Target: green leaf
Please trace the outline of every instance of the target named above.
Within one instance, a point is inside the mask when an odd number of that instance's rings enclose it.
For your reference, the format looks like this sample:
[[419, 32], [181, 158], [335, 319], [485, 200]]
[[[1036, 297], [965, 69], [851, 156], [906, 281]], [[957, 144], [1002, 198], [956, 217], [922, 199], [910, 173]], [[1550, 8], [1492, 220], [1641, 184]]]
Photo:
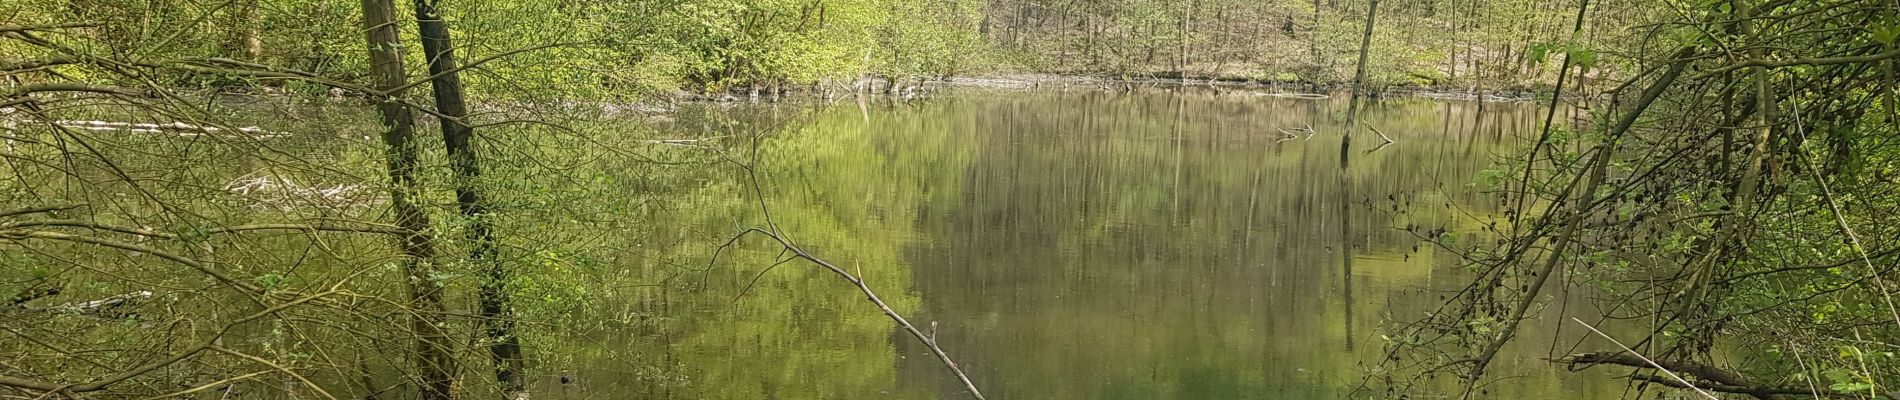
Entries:
[[1573, 49], [1567, 55], [1568, 59], [1572, 60], [1572, 63], [1578, 66], [1579, 71], [1589, 71], [1594, 65], [1596, 61], [1596, 55], [1594, 51], [1583, 49]]
[[1897, 38], [1900, 38], [1900, 23], [1894, 23], [1884, 26], [1871, 28], [1870, 32], [1873, 39], [1878, 42], [1889, 45], [1893, 44]]
[[272, 274], [259, 275], [253, 279], [266, 290], [273, 290], [280, 284], [281, 284], [284, 278], [282, 275], [272, 273]]

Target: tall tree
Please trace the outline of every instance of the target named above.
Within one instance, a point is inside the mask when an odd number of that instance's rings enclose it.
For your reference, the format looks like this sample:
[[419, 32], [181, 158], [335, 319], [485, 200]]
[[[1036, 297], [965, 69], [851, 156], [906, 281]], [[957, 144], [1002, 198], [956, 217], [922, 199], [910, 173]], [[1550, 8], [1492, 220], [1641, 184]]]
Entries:
[[376, 99], [384, 130], [382, 137], [385, 144], [386, 167], [391, 183], [389, 191], [398, 226], [405, 230], [401, 242], [410, 295], [412, 332], [419, 338], [414, 362], [421, 379], [421, 398], [425, 400], [449, 400], [454, 398], [456, 361], [441, 317], [446, 312], [442, 302], [442, 287], [434, 278], [437, 274], [434, 262], [436, 251], [430, 222], [413, 197], [424, 191], [416, 177], [419, 150], [414, 137], [413, 115], [407, 106], [398, 101], [406, 79], [394, 15], [392, 0], [362, 0], [363, 20], [369, 52], [371, 77], [377, 90], [394, 91]]
[[1342, 167], [1346, 159], [1346, 155], [1350, 148], [1350, 136], [1354, 128], [1359, 101], [1362, 92], [1365, 79], [1370, 44], [1373, 35], [1379, 0], [1369, 0], [1368, 11], [1361, 41], [1356, 69], [1352, 84], [1342, 142], [1341, 153]]
[[495, 373], [505, 399], [524, 399], [528, 397], [523, 378], [524, 363], [518, 337], [514, 331], [514, 319], [507, 284], [511, 276], [500, 260], [490, 222], [486, 199], [477, 187], [481, 171], [478, 156], [472, 146], [473, 129], [466, 121], [467, 112], [464, 91], [460, 79], [449, 29], [436, 0], [414, 0], [420, 38], [428, 64], [434, 100], [438, 113], [442, 135], [454, 177], [454, 189], [460, 214], [466, 221], [466, 235], [471, 244], [469, 261], [483, 269], [484, 278], [478, 293], [480, 314], [484, 322], [488, 348], [495, 365]]
[[260, 10], [260, 0], [240, 0], [229, 4], [230, 20], [227, 27], [230, 31], [230, 36], [225, 44], [225, 54], [234, 57], [244, 60], [255, 61], [262, 55], [262, 42], [260, 37], [262, 26]]

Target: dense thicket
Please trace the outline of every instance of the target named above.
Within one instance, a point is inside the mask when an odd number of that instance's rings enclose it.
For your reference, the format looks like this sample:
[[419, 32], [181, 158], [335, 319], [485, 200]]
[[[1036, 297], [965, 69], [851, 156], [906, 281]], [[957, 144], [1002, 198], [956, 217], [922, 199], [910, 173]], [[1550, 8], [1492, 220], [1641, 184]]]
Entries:
[[[1529, 148], [1488, 176], [1499, 192], [1498, 217], [1475, 221], [1488, 228], [1478, 238], [1435, 232], [1420, 235], [1466, 255], [1478, 277], [1427, 318], [1403, 326], [1384, 369], [1414, 372], [1386, 383], [1401, 392], [1433, 377], [1463, 379], [1467, 397], [1481, 391], [1494, 358], [1530, 319], [1558, 320], [1574, 330], [1621, 325], [1620, 345], [1595, 337], [1570, 349], [1550, 348], [1552, 360], [1575, 367], [1617, 365], [1633, 381], [1708, 392], [1768, 397], [1884, 398], [1900, 371], [1893, 344], [1900, 336], [1900, 312], [1893, 299], [1898, 232], [1894, 229], [1897, 159], [1895, 47], [1900, 8], [1883, 1], [1811, 2], [1770, 0], [1704, 2], [1676, 7], [1674, 17], [1638, 28], [1649, 40], [1624, 46], [1620, 54], [1643, 71], [1611, 91], [1593, 123], [1545, 130]], [[1586, 313], [1552, 305], [1549, 293], [1589, 293], [1595, 300]]]

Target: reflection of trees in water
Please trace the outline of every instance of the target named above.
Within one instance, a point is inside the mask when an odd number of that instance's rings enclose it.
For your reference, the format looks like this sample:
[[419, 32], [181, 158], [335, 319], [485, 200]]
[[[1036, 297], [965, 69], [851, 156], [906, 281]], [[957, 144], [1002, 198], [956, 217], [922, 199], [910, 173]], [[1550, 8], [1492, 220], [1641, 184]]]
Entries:
[[[592, 348], [605, 340], [615, 351], [574, 360], [590, 367], [579, 373], [595, 385], [571, 398], [608, 393], [641, 393], [660, 398], [889, 398], [931, 397], [896, 383], [897, 355], [891, 342], [912, 339], [891, 337], [891, 322], [846, 283], [809, 265], [787, 264], [769, 271], [779, 248], [766, 241], [748, 240], [707, 266], [715, 246], [741, 227], [762, 223], [750, 184], [730, 176], [730, 171], [693, 165], [663, 172], [633, 171], [619, 177], [658, 186], [667, 198], [689, 200], [657, 205], [645, 219], [684, 233], [667, 245], [630, 256], [645, 260], [635, 276], [608, 277], [607, 298], [642, 298], [649, 308], [621, 311], [639, 314], [634, 329], [602, 329], [586, 332], [607, 337], [598, 341], [574, 340], [564, 345]], [[908, 224], [920, 218], [920, 198], [956, 185], [956, 176], [908, 177], [915, 171], [954, 172], [958, 150], [940, 143], [949, 136], [906, 137], [900, 142], [865, 133], [856, 110], [834, 109], [769, 134], [762, 147], [760, 174], [777, 224], [801, 245], [861, 277], [901, 314], [917, 309], [906, 264], [896, 251], [913, 237]], [[948, 118], [925, 107], [875, 121], [885, 131], [900, 130], [923, 121], [942, 121]], [[743, 137], [749, 121], [727, 121]], [[638, 380], [624, 379], [629, 366], [639, 366]], [[729, 149], [744, 157], [749, 148]], [[944, 378], [940, 364], [931, 376]], [[616, 314], [606, 306], [594, 312]], [[914, 146], [933, 151], [905, 151]], [[672, 177], [654, 183], [652, 176]]]
[[[885, 299], [921, 326], [933, 323], [941, 344], [996, 398], [1230, 397], [1340, 394], [1358, 372], [1355, 359], [1337, 355], [1343, 343], [1337, 270], [1338, 206], [1348, 198], [1336, 186], [1335, 144], [1324, 138], [1275, 143], [1271, 128], [1314, 121], [1322, 135], [1338, 128], [1325, 120], [1334, 104], [1208, 95], [1027, 94], [998, 98], [949, 98], [862, 115], [849, 105], [805, 116], [765, 140], [763, 170], [776, 217], [793, 237], [837, 263], [860, 268]], [[658, 166], [608, 158], [588, 170], [609, 177], [564, 194], [628, 216], [583, 223], [542, 220], [583, 248], [554, 249], [525, 291], [554, 298], [523, 306], [526, 321], [561, 320], [573, 330], [529, 338], [528, 345], [551, 348], [542, 370], [566, 370], [576, 383], [556, 386], [559, 398], [581, 398], [602, 393], [637, 393], [656, 398], [952, 398], [962, 393], [955, 381], [847, 286], [804, 266], [788, 265], [761, 276], [777, 247], [755, 242], [707, 269], [712, 247], [738, 227], [754, 223], [757, 207], [729, 170], [697, 164]], [[1367, 117], [1404, 143], [1357, 160], [1349, 179], [1362, 191], [1354, 221], [1368, 255], [1357, 260], [1365, 310], [1351, 316], [1360, 327], [1376, 326], [1389, 301], [1414, 304], [1408, 285], [1430, 286], [1429, 259], [1410, 260], [1411, 234], [1384, 228], [1412, 222], [1426, 227], [1449, 220], [1428, 209], [1395, 215], [1386, 203], [1409, 207], [1448, 201], [1478, 203], [1460, 189], [1483, 163], [1491, 139], [1453, 129], [1446, 137], [1435, 103], [1373, 103]], [[668, 146], [647, 156], [672, 162], [704, 157], [703, 149]], [[743, 133], [745, 120], [705, 125]], [[682, 115], [682, 125], [721, 117]], [[743, 298], [733, 297], [756, 276], [759, 280]]]
[[[946, 326], [943, 340], [948, 350], [975, 349], [965, 360], [999, 397], [1104, 398], [1120, 395], [1171, 397], [1190, 389], [1188, 382], [1225, 382], [1226, 397], [1335, 393], [1357, 372], [1353, 358], [1338, 355], [1345, 339], [1341, 319], [1377, 323], [1389, 293], [1408, 285], [1429, 286], [1426, 261], [1410, 262], [1411, 233], [1389, 228], [1407, 223], [1437, 225], [1449, 221], [1433, 206], [1446, 201], [1480, 202], [1462, 186], [1485, 165], [1489, 139], [1440, 127], [1435, 104], [1398, 101], [1370, 106], [1367, 120], [1410, 140], [1355, 161], [1352, 173], [1339, 174], [1334, 140], [1276, 142], [1272, 127], [1326, 121], [1332, 105], [1233, 96], [1089, 95], [1005, 99], [975, 106], [982, 121], [976, 132], [956, 132], [978, 146], [958, 198], [945, 200], [921, 225], [930, 241], [913, 246], [916, 280], [930, 318], [965, 323]], [[1374, 295], [1360, 315], [1344, 315], [1334, 260], [1341, 256], [1340, 206], [1379, 208], [1354, 215], [1355, 236], [1375, 260], [1359, 273]], [[1339, 181], [1349, 182], [1364, 195], [1350, 198]], [[1337, 123], [1316, 123], [1321, 134], [1336, 133]], [[906, 363], [927, 380], [925, 365]]]

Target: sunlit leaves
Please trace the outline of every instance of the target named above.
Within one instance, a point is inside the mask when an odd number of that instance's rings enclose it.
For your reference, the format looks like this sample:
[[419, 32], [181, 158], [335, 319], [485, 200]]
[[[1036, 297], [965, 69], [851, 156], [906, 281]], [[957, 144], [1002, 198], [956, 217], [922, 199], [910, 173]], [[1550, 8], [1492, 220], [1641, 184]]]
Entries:
[[1870, 37], [1875, 41], [1882, 44], [1891, 45], [1896, 41], [1896, 38], [1900, 38], [1900, 21], [1894, 21], [1883, 24], [1879, 24], [1871, 25], [1867, 27]]
[[275, 290], [284, 281], [285, 277], [282, 275], [272, 273], [274, 274], [262, 274], [253, 279], [258, 286], [266, 290]]
[[1597, 61], [1595, 52], [1587, 49], [1573, 48], [1568, 51], [1567, 55], [1577, 67], [1579, 71], [1587, 72], [1594, 68]]

